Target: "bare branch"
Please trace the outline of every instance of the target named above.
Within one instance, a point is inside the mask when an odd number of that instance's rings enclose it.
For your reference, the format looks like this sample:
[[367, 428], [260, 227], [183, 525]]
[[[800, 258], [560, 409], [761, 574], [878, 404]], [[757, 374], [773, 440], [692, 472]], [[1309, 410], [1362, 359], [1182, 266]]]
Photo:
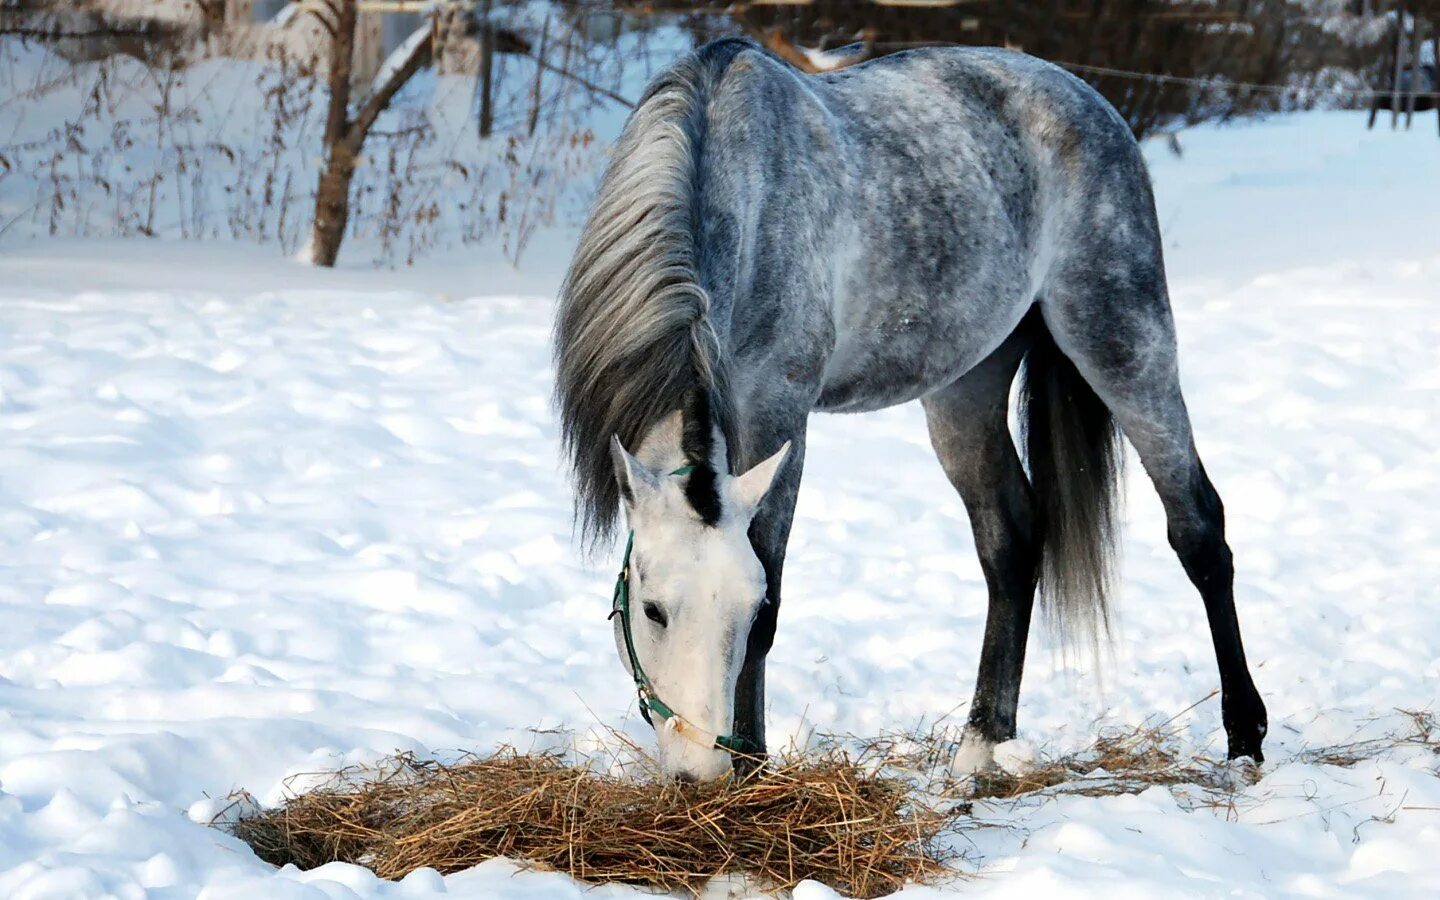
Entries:
[[[305, 0], [291, 0], [299, 9], [299, 15], [310, 14], [333, 41], [336, 37], [340, 24], [340, 12], [333, 3], [327, 2], [327, 0], [314, 0], [314, 2], [305, 2]], [[325, 16], [327, 11], [330, 17]]]
[[634, 108], [635, 103], [617, 92], [596, 84], [573, 72], [530, 55], [542, 69], [573, 81], [590, 91], [607, 98], [628, 108]]
[[350, 127], [349, 139], [357, 153], [374, 123], [404, 85], [418, 72], [430, 64], [433, 58], [434, 40], [434, 21], [427, 19], [426, 23], [409, 38], [398, 52], [406, 53], [397, 65], [390, 66], [388, 60], [382, 72], [385, 78], [377, 84], [369, 97], [365, 100]]

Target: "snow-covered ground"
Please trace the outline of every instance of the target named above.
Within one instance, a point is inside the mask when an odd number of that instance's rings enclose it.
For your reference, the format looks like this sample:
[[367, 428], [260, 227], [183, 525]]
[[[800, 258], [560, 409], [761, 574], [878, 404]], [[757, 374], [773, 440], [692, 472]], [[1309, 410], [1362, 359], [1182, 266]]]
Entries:
[[[556, 451], [547, 345], [557, 264], [523, 276], [453, 258], [398, 272], [306, 270], [256, 248], [135, 241], [0, 243], [0, 897], [477, 897], [632, 896], [494, 862], [445, 879], [426, 871], [391, 885], [352, 865], [277, 872], [206, 822], [236, 788], [278, 802], [287, 778], [410, 749], [422, 753], [556, 745], [615, 725], [646, 739], [605, 621], [614, 560], [584, 561], [570, 542], [569, 496]], [[1434, 896], [1440, 893], [1440, 758], [1402, 753], [1347, 769], [1295, 762], [1301, 749], [1402, 727], [1396, 709], [1436, 709], [1440, 680], [1440, 457], [1440, 147], [1428, 125], [1409, 134], [1367, 133], [1358, 114], [1316, 114], [1185, 134], [1185, 158], [1151, 152], [1181, 334], [1183, 377], [1206, 463], [1227, 504], [1242, 625], [1272, 723], [1264, 778], [1227, 809], [1194, 808], [1164, 788], [1133, 797], [981, 805], [964, 869], [982, 874], [944, 890], [982, 896]], [[981, 639], [985, 593], [963, 510], [933, 460], [918, 407], [856, 418], [816, 417], [786, 580], [786, 604], [771, 665], [770, 724], [777, 743], [821, 732], [868, 734], [964, 714]], [[1120, 646], [1098, 679], [1091, 664], [1061, 664], [1038, 633], [1021, 701], [1021, 737], [1055, 752], [1087, 746], [1099, 726], [1172, 716], [1208, 694], [1217, 680], [1201, 605], [1166, 544], [1161, 511], [1137, 467], [1131, 476]], [[1198, 751], [1224, 748], [1214, 699], [1183, 715], [1183, 735]], [[564, 260], [562, 237], [536, 259]], [[809, 884], [796, 897], [831, 896]]]

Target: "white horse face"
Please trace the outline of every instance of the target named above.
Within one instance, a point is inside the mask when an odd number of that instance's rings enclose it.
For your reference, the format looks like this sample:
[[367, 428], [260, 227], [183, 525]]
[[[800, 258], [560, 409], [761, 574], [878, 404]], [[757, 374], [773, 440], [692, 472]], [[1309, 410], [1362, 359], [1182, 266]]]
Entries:
[[[751, 626], [766, 597], [766, 576], [748, 538], [749, 523], [788, 452], [789, 445], [742, 476], [718, 475], [722, 513], [715, 525], [706, 525], [688, 503], [684, 491], [685, 475], [669, 475], [646, 467], [615, 440], [611, 446], [634, 541], [630, 564], [630, 622], [636, 655], [657, 696], [687, 722], [710, 735], [682, 735], [683, 727], [656, 719], [660, 767], [667, 778], [686, 781], [713, 780], [732, 771], [729, 753], [703, 745], [712, 736], [729, 734], [733, 726], [734, 692], [744, 659]], [[618, 615], [614, 621], [617, 650], [628, 671], [631, 667]]]

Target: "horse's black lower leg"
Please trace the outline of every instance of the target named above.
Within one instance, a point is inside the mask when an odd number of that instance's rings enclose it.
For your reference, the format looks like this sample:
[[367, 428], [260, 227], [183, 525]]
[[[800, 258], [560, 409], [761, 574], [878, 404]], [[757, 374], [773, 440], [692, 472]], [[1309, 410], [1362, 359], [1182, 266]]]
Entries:
[[748, 638], [746, 655], [735, 690], [733, 734], [742, 739], [755, 751], [752, 756], [736, 756], [736, 770], [741, 773], [751, 771], [764, 756], [766, 745], [765, 718], [765, 664], [777, 630], [784, 560], [803, 464], [804, 442], [803, 427], [798, 436], [791, 438], [791, 453], [750, 527], [750, 539], [766, 576], [766, 603], [757, 614]]
[[987, 620], [974, 696], [956, 768], [973, 770], [990, 764], [993, 745], [1015, 737], [1018, 699], [1035, 591], [1041, 548], [1030, 487], [1010, 436], [1007, 421], [1009, 387], [1025, 347], [1016, 337], [957, 383], [924, 399], [931, 439], [944, 470], [966, 506], [989, 595]]
[[766, 741], [764, 713], [765, 701], [765, 665], [776, 632], [780, 599], [780, 580], [784, 551], [782, 547], [778, 556], [769, 560], [761, 556], [767, 579], [767, 602], [757, 615], [750, 632], [745, 659], [736, 688], [733, 734], [743, 739], [754, 752], [752, 756], [737, 756], [735, 762], [737, 771], [743, 773], [752, 770], [764, 756]]
[[1224, 535], [1224, 514], [1221, 500], [1192, 449], [1193, 467], [1188, 467], [1188, 478], [1178, 479], [1164, 490], [1169, 540], [1187, 574], [1202, 596], [1219, 668], [1222, 704], [1222, 719], [1227, 735], [1230, 757], [1248, 756], [1262, 762], [1262, 742], [1267, 730], [1267, 714], [1247, 666], [1233, 595], [1233, 557]]
[[970, 516], [976, 547], [988, 588], [988, 612], [975, 689], [966, 729], [972, 761], [987, 765], [992, 746], [1015, 737], [1017, 709], [1041, 551], [1024, 476], [1012, 448], [984, 450], [987, 460], [983, 466], [996, 480], [980, 489], [992, 492], [983, 500], [975, 491], [962, 492]]

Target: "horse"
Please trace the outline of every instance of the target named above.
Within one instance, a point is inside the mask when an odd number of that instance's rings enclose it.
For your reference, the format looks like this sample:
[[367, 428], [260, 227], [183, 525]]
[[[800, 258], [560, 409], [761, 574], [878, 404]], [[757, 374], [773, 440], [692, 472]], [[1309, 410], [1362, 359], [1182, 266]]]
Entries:
[[[750, 769], [765, 754], [765, 665], [777, 629], [784, 559], [803, 467], [807, 421], [812, 412], [861, 413], [919, 399], [939, 462], [967, 510], [988, 591], [987, 618], [974, 695], [952, 765], [965, 773], [992, 765], [994, 745], [1014, 737], [1021, 675], [1035, 600], [1068, 640], [1106, 633], [1114, 579], [1122, 434], [1132, 443], [1165, 507], [1169, 542], [1203, 601], [1217, 659], [1229, 756], [1261, 759], [1268, 718], [1246, 663], [1233, 597], [1233, 568], [1221, 501], [1198, 456], [1178, 376], [1176, 341], [1152, 191], [1138, 144], [1121, 116], [1088, 84], [1053, 65], [1017, 52], [986, 48], [916, 48], [820, 75], [804, 74], [750, 41], [709, 42], [655, 76], [622, 129], [561, 287], [553, 335], [560, 438], [572, 472], [578, 530], [592, 551], [609, 545], [624, 509], [630, 536], [612, 611], [616, 647], [640, 694], [640, 712], [656, 727], [660, 768], [666, 779], [695, 783]], [[1009, 433], [1010, 390], [1020, 373], [1020, 449]]]

